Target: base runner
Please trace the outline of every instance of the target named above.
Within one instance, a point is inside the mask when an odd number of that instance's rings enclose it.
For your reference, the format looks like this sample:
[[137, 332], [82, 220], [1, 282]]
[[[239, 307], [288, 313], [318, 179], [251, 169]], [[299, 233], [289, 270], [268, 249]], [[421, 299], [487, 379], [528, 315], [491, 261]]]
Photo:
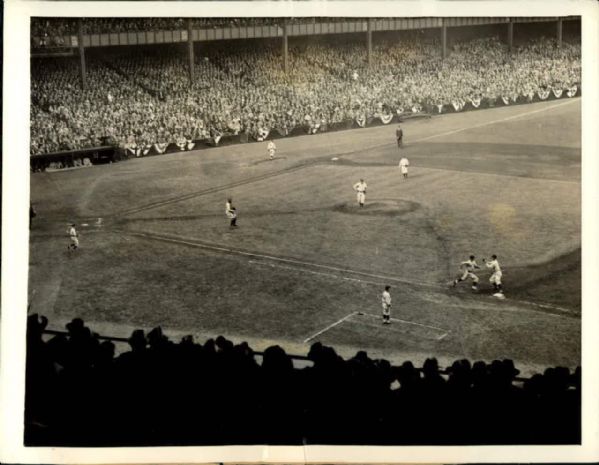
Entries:
[[456, 287], [458, 283], [466, 280], [467, 279], [472, 279], [472, 286], [471, 286], [473, 290], [478, 290], [477, 284], [478, 286], [479, 278], [472, 272], [476, 269], [480, 269], [480, 266], [476, 263], [474, 255], [470, 255], [469, 260], [464, 261], [460, 263], [460, 271], [462, 272], [461, 276], [453, 281], [453, 287]]

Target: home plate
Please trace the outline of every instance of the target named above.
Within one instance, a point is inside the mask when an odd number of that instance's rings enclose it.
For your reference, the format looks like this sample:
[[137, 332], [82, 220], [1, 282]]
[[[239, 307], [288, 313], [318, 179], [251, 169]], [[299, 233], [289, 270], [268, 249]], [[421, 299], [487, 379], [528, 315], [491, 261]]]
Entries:
[[88, 223], [83, 223], [82, 226], [86, 227], [87, 225], [88, 227]]
[[[390, 331], [394, 332], [426, 339], [440, 341], [447, 337], [450, 332], [450, 330], [434, 326], [397, 318], [390, 318], [391, 322], [394, 323], [391, 327], [382, 324], [382, 319], [380, 314], [369, 313], [362, 311], [358, 311], [349, 316], [348, 321], [360, 322], [366, 326], [386, 328], [381, 331]], [[372, 324], [363, 322], [358, 319], [353, 319], [352, 315], [360, 317], [366, 317], [377, 320], [379, 322]], [[395, 329], [390, 329], [392, 327]]]
[[336, 157], [331, 158], [332, 161], [336, 161], [340, 158]]
[[505, 298], [504, 294], [502, 293], [496, 293], [492, 295], [494, 296], [492, 297], [495, 297], [501, 300], [504, 300]]

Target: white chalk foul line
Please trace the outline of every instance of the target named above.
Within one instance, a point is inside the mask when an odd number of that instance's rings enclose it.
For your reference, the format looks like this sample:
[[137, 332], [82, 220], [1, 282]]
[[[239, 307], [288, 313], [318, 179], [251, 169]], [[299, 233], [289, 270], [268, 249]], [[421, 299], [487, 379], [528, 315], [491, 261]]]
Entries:
[[360, 279], [337, 275], [338, 274], [328, 273], [294, 267], [262, 262], [254, 260], [250, 260], [249, 263], [252, 264], [269, 267], [302, 272], [316, 275], [329, 277], [342, 280], [376, 285], [381, 285], [384, 283], [380, 281], [373, 281]]
[[[375, 285], [379, 286], [385, 284], [386, 281], [374, 281], [342, 276], [331, 273], [327, 273], [295, 267], [263, 262], [255, 260], [250, 260], [249, 263], [262, 266], [300, 272], [329, 277], [341, 280]], [[529, 301], [517, 299], [509, 299], [513, 302], [532, 306], [544, 309], [561, 312], [559, 313], [550, 313], [533, 309], [527, 309], [530, 311], [554, 317], [562, 317], [576, 315], [576, 313], [566, 308], [547, 304], [537, 303]], [[522, 310], [516, 309], [502, 309], [502, 311], [520, 312]], [[387, 280], [391, 280], [396, 278], [384, 277]], [[437, 286], [440, 288], [444, 289], [448, 286]], [[347, 272], [356, 273], [351, 270], [346, 270]], [[427, 285], [433, 286], [431, 283]]]
[[443, 168], [423, 167], [421, 169], [430, 171], [445, 172], [468, 174], [476, 175], [476, 176], [509, 178], [521, 181], [525, 179], [532, 182], [547, 183], [555, 183], [573, 185], [580, 185], [581, 181], [545, 178], [538, 178], [524, 177], [516, 175], [495, 173], [487, 173], [480, 171], [467, 171], [460, 169]]
[[[390, 320], [402, 323], [421, 327], [434, 330], [440, 332], [444, 333], [443, 336], [444, 338], [450, 331], [446, 329], [430, 325], [423, 324], [406, 320], [395, 318], [390, 318]], [[373, 318], [377, 318], [377, 319], [381, 318], [381, 315], [374, 314], [370, 313], [360, 313], [356, 313], [360, 316], [367, 316]]]
[[[394, 327], [388, 325], [372, 323], [363, 320], [361, 321], [353, 319], [349, 322], [354, 322], [362, 326], [367, 327], [378, 329], [381, 329], [386, 332], [393, 332], [397, 334], [413, 336], [422, 339], [439, 341], [445, 338], [450, 332], [444, 333], [440, 336], [428, 337], [412, 333], [408, 333], [404, 330], [405, 331], [400, 331], [392, 328]], [[394, 318], [390, 320], [395, 321]]]
[[[303, 343], [307, 343], [312, 340], [335, 327], [355, 316], [364, 316], [379, 319], [381, 315], [359, 312], [352, 312], [317, 332], [304, 340]], [[437, 327], [395, 318], [391, 318], [390, 320], [396, 322], [423, 327], [427, 329], [431, 329], [438, 332], [442, 332], [442, 334], [433, 338], [437, 341], [444, 339], [451, 331]], [[367, 324], [358, 320], [352, 320], [362, 325], [374, 327], [373, 325]]]
[[[218, 251], [245, 256], [298, 265], [307, 266], [341, 272], [381, 279], [387, 282], [391, 281], [416, 286], [433, 288], [443, 290], [447, 289], [447, 286], [421, 281], [415, 281], [389, 276], [381, 275], [337, 267], [311, 262], [285, 258], [244, 251], [216, 245], [196, 242], [192, 242], [167, 236], [131, 231], [124, 231], [127, 233], [136, 236], [195, 247], [209, 250]], [[304, 272], [350, 281], [379, 285], [382, 283], [373, 281], [336, 275], [332, 273], [325, 273], [312, 270], [284, 266], [280, 265], [261, 263], [260, 261], [250, 260], [250, 263]], [[548, 304], [543, 304], [517, 299], [510, 299], [514, 302], [560, 312], [563, 315], [554, 315], [550, 313], [542, 312], [545, 314], [564, 317], [568, 315], [573, 315], [572, 311], [565, 308]], [[536, 310], [529, 309], [531, 312]]]
[[547, 111], [565, 105], [575, 102], [577, 100], [567, 100], [567, 101], [559, 103], [539, 109], [533, 110], [516, 115], [511, 116], [477, 124], [433, 135], [410, 141], [410, 143], [415, 143], [458, 133], [465, 131], [512, 120]]
[[[519, 300], [513, 300], [516, 302], [522, 303], [541, 308], [545, 309], [556, 310], [565, 314], [570, 315], [577, 315], [577, 313], [569, 309], [562, 307], [549, 304], [537, 303], [525, 300]], [[547, 314], [546, 311], [542, 313]], [[558, 316], [563, 316], [561, 315], [555, 315]]]
[[357, 312], [353, 312], [349, 314], [333, 323], [321, 330], [307, 338], [303, 341], [304, 344], [310, 341], [329, 330], [345, 321], [351, 317], [357, 314]]
[[[292, 267], [262, 263], [258, 261], [250, 260], [250, 263], [264, 266], [275, 267], [294, 271], [298, 271], [340, 279], [376, 285], [381, 285], [380, 282], [362, 280], [360, 279], [340, 276], [330, 273], [326, 273], [309, 270], [304, 270]], [[437, 327], [395, 318], [391, 318], [392, 321], [404, 323], [436, 330], [443, 333], [440, 337], [434, 338], [437, 340], [442, 340], [448, 335], [450, 331], [442, 328]], [[325, 332], [329, 329], [345, 321], [353, 315], [374, 317], [375, 319], [380, 317], [372, 313], [355, 312], [349, 315], [318, 333], [305, 341], [304, 343], [317, 336]]]
[[[209, 250], [220, 251], [243, 256], [259, 258], [279, 262], [305, 266], [347, 273], [374, 278], [383, 279], [387, 281], [392, 281], [415, 286], [431, 287], [438, 289], [443, 289], [446, 287], [437, 284], [420, 281], [413, 281], [395, 277], [375, 274], [354, 270], [295, 259], [279, 257], [275, 256], [240, 250], [222, 246], [197, 242], [193, 242], [167, 236], [132, 231], [128, 233], [136, 236], [173, 243], [182, 244]], [[343, 278], [349, 280], [355, 280], [360, 281], [355, 278]]]

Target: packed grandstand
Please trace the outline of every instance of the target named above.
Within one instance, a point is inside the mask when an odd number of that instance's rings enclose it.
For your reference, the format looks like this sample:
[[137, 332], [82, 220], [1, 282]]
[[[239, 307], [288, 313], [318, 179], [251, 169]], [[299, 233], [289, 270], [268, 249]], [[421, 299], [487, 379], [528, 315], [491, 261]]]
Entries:
[[[285, 136], [300, 128], [307, 133], [317, 133], [341, 124], [364, 127], [374, 120], [386, 124], [403, 116], [423, 112], [434, 114], [576, 95], [580, 92], [581, 72], [580, 40], [557, 42], [554, 38], [534, 37], [511, 49], [497, 36], [452, 42], [448, 57], [442, 58], [438, 37], [414, 31], [402, 35], [401, 39], [384, 37], [374, 42], [369, 66], [364, 41], [356, 37], [336, 42], [297, 41], [289, 47], [289, 71], [285, 73], [281, 64], [280, 45], [268, 41], [237, 43], [228, 42], [195, 48], [195, 73], [190, 86], [186, 52], [179, 44], [148, 47], [124, 47], [86, 54], [87, 87], [81, 87], [78, 58], [70, 57], [35, 58], [31, 68], [31, 154], [35, 155], [109, 145], [117, 146], [133, 155], [164, 152], [169, 146], [181, 150], [190, 149], [200, 141], [210, 141], [213, 145], [227, 135], [241, 135], [247, 140], [264, 140], [268, 135]], [[109, 19], [86, 19], [82, 27], [98, 31], [149, 27], [148, 19]], [[32, 33], [54, 35], [73, 32], [74, 20], [46, 20], [32, 23]], [[152, 27], [180, 27], [176, 18], [158, 18]], [[220, 25], [236, 20], [215, 18], [212, 23]]]
[[[109, 17], [105, 18], [84, 18], [82, 24], [84, 33], [108, 33], [131, 32], [151, 30], [174, 30], [186, 28], [186, 20], [182, 18], [124, 18]], [[46, 47], [60, 45], [59, 41], [62, 36], [78, 33], [78, 20], [74, 18], [32, 18], [31, 25], [31, 36], [34, 41], [31, 45]], [[193, 27], [210, 28], [247, 26], [264, 26], [281, 24], [281, 18], [271, 17], [262, 17], [192, 18]], [[287, 23], [312, 23], [320, 21], [345, 21], [347, 18], [331, 18], [301, 17], [303, 18], [284, 18]]]

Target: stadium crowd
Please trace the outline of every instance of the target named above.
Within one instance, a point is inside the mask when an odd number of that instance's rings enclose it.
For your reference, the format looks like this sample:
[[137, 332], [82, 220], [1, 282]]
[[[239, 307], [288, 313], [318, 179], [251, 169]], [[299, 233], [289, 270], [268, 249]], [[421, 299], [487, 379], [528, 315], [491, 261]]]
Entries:
[[364, 350], [345, 360], [332, 349], [317, 342], [312, 345], [303, 368], [294, 367], [293, 359], [279, 346], [270, 346], [258, 357], [247, 343], [236, 344], [221, 336], [199, 344], [189, 335], [174, 343], [157, 326], [146, 335], [143, 330], [135, 330], [128, 339], [129, 349], [117, 355], [113, 341], [102, 340], [77, 317], [65, 326], [68, 333], [44, 335], [49, 320], [36, 314], [28, 316], [26, 379], [26, 445], [121, 446], [131, 445], [248, 444], [571, 444], [580, 441], [580, 405], [581, 371], [562, 367], [550, 368], [523, 381], [511, 360], [477, 361], [457, 360], [444, 372], [434, 358], [427, 359], [420, 369], [408, 360], [398, 367], [383, 359], [371, 359]]
[[31, 155], [95, 146], [101, 139], [123, 147], [155, 148], [160, 152], [170, 144], [190, 147], [193, 141], [241, 133], [262, 141], [273, 129], [285, 136], [295, 127], [306, 126], [312, 133], [344, 121], [355, 121], [361, 126], [376, 117], [388, 122], [393, 115], [407, 111], [434, 111], [441, 106], [452, 106], [458, 111], [468, 102], [477, 107], [483, 100], [514, 99], [522, 96], [547, 98], [551, 91], [559, 92], [580, 85], [580, 45], [566, 42], [559, 48], [553, 39], [532, 40], [510, 52], [497, 37], [455, 43], [448, 58], [443, 61], [437, 40], [413, 36], [397, 41], [382, 41], [374, 45], [371, 68], [367, 64], [366, 48], [359, 42], [336, 44], [302, 44], [289, 47], [290, 69], [288, 75], [283, 72], [279, 48], [259, 42], [233, 47], [207, 46], [196, 52], [195, 78], [190, 87], [185, 53], [173, 46], [166, 46], [149, 51], [105, 53], [100, 59], [87, 55], [87, 89], [81, 89], [76, 59], [35, 59], [32, 64]]
[[[90, 17], [82, 19], [83, 34], [134, 32], [169, 30], [182, 30], [187, 28], [187, 19], [170, 17], [135, 18], [113, 17]], [[348, 18], [332, 17], [323, 18], [309, 17], [287, 18], [273, 17], [215, 18], [192, 18], [192, 28], [197, 29], [209, 29], [231, 27], [280, 25], [284, 22], [291, 23], [340, 22], [349, 20]], [[55, 18], [33, 17], [31, 21], [31, 36], [38, 39], [45, 39], [43, 43], [34, 42], [35, 46], [43, 47], [53, 45], [64, 36], [78, 34], [78, 18]]]

